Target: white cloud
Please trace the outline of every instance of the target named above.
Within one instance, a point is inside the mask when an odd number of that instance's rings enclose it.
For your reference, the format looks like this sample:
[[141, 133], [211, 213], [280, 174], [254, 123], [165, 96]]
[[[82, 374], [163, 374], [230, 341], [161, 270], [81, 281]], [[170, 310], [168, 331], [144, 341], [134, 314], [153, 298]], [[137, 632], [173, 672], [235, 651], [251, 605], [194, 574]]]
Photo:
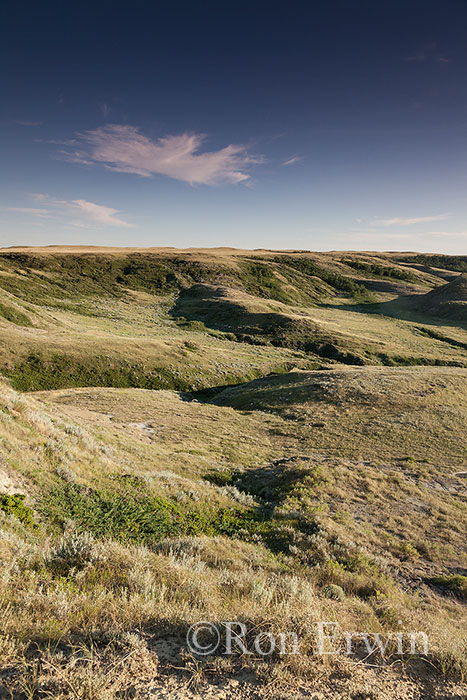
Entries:
[[400, 217], [396, 217], [384, 219], [375, 219], [371, 221], [371, 225], [382, 226], [402, 226], [418, 224], [423, 223], [428, 223], [434, 221], [444, 220], [448, 218], [450, 214], [440, 214], [440, 215], [417, 217], [412, 217], [406, 218]]
[[129, 227], [132, 225], [115, 216], [118, 212], [118, 210], [84, 200], [74, 200], [68, 203], [68, 207], [76, 209], [81, 214], [92, 221], [105, 225], [108, 225], [124, 227]]
[[92, 224], [97, 224], [105, 226], [132, 227], [132, 225], [116, 216], [118, 214], [118, 210], [109, 207], [84, 200], [62, 200], [56, 199], [46, 194], [38, 193], [31, 196], [35, 201], [45, 203], [48, 208], [24, 207], [3, 207], [2, 210], [17, 213], [29, 215], [37, 217], [60, 218], [66, 217], [67, 219], [71, 215], [75, 218], [71, 221], [72, 225], [80, 226]]
[[12, 212], [25, 214], [30, 215], [34, 215], [42, 217], [50, 216], [50, 210], [40, 208], [24, 207], [5, 207], [1, 210]]
[[302, 161], [304, 157], [300, 156], [294, 156], [289, 159], [283, 162], [282, 165], [282, 166], [286, 166], [294, 164]]
[[72, 152], [62, 152], [62, 157], [69, 161], [88, 165], [97, 164], [114, 171], [134, 174], [146, 177], [160, 174], [192, 184], [206, 184], [213, 185], [223, 182], [237, 183], [249, 180], [249, 175], [243, 170], [250, 164], [262, 162], [262, 158], [247, 155], [245, 146], [229, 145], [217, 151], [198, 152], [204, 139], [203, 135], [186, 133], [175, 136], [167, 136], [154, 141], [141, 133], [137, 127], [113, 124], [79, 134], [74, 142], [80, 147]]
[[425, 236], [432, 236], [437, 237], [435, 236], [444, 237], [467, 237], [467, 231], [459, 231], [455, 232], [443, 231], [432, 231], [424, 233]]

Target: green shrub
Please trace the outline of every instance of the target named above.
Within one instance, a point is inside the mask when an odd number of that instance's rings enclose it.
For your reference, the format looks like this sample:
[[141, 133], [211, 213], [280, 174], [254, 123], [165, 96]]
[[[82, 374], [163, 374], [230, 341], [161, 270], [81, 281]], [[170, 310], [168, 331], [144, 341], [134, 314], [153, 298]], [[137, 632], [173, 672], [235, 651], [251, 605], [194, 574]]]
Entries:
[[335, 289], [346, 294], [351, 297], [362, 300], [369, 300], [370, 296], [365, 286], [346, 276], [323, 267], [309, 258], [301, 257], [277, 256], [274, 261], [279, 264], [288, 266], [306, 275], [317, 277]]
[[406, 263], [413, 264], [413, 263], [417, 264], [460, 272], [467, 272], [467, 256], [444, 255], [434, 254], [416, 254], [418, 255], [403, 257], [401, 256], [400, 260]]
[[325, 597], [330, 599], [342, 601], [344, 600], [346, 596], [344, 590], [340, 585], [334, 584], [329, 584], [322, 589], [322, 592]]
[[418, 280], [414, 273], [407, 270], [387, 266], [374, 262], [370, 263], [355, 259], [342, 259], [341, 262], [355, 269], [375, 276], [395, 279], [417, 283]]
[[72, 483], [65, 483], [52, 489], [43, 502], [42, 509], [45, 515], [63, 530], [70, 519], [74, 522], [79, 531], [92, 533], [96, 537], [110, 537], [123, 541], [134, 541], [148, 544], [172, 536], [203, 534], [237, 536], [242, 532], [252, 535], [261, 531], [271, 530], [266, 517], [258, 511], [223, 508], [213, 512], [185, 509], [165, 499], [142, 494], [140, 490], [134, 493], [120, 494], [88, 489]]
[[428, 582], [446, 589], [453, 593], [457, 597], [464, 601], [467, 601], [467, 576], [453, 574], [455, 575], [442, 575], [428, 579]]
[[207, 481], [213, 484], [221, 487], [227, 485], [231, 484], [234, 478], [234, 474], [228, 470], [222, 471], [213, 471], [205, 475], [203, 478]]
[[24, 504], [25, 498], [25, 494], [2, 494], [0, 497], [0, 510], [10, 515], [14, 515], [20, 522], [35, 529], [39, 526], [35, 521], [33, 515], [33, 510]]
[[286, 303], [288, 303], [292, 300], [289, 294], [285, 292], [279, 280], [270, 265], [258, 262], [249, 262], [242, 265], [241, 279], [246, 291], [257, 296], [269, 298]]

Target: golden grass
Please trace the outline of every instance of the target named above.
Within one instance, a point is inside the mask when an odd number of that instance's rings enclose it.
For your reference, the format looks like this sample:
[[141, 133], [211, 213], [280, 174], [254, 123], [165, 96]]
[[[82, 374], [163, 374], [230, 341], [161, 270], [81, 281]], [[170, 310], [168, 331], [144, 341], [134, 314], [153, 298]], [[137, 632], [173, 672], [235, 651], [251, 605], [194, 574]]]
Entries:
[[[467, 457], [467, 369], [452, 367], [345, 367], [334, 364], [315, 372], [316, 358], [299, 350], [239, 343], [208, 328], [183, 325], [173, 319], [176, 294], [157, 296], [141, 290], [127, 290], [119, 297], [62, 298], [58, 304], [40, 305], [5, 292], [5, 302], [29, 316], [34, 325], [28, 329], [0, 318], [0, 339], [5, 363], [12, 365], [29, 353], [64, 354], [77, 361], [102, 356], [110, 363], [131, 359], [146, 367], [156, 363], [195, 388], [245, 381], [202, 402], [183, 392], [126, 388], [83, 387], [22, 394], [0, 381], [0, 494], [23, 493], [40, 527], [33, 529], [0, 509], [0, 598], [2, 602], [0, 697], [111, 700], [122, 698], [173, 697], [195, 697], [218, 698], [212, 681], [222, 680], [224, 697], [241, 697], [236, 681], [245, 682], [245, 695], [282, 698], [313, 692], [334, 699], [399, 700], [412, 697], [460, 697], [467, 672], [465, 604], [431, 578], [465, 573], [467, 516], [465, 484], [455, 473], [463, 470]], [[274, 538], [261, 530], [233, 535], [183, 535], [152, 541], [146, 546], [92, 536], [77, 524], [48, 521], [46, 502], [51, 489], [63, 494], [71, 483], [83, 493], [119, 493], [123, 503], [135, 493], [204, 513], [264, 510], [274, 518]], [[229, 288], [223, 296], [240, 311], [232, 326], [238, 331], [253, 315], [274, 314], [307, 320], [349, 349], [376, 362], [376, 353], [465, 363], [465, 349], [418, 332], [422, 321], [407, 309], [403, 318], [383, 316], [334, 295], [328, 306], [292, 305]], [[297, 631], [303, 654], [281, 658], [215, 657], [202, 662], [186, 653], [184, 635], [189, 625], [202, 619], [241, 620], [257, 632]], [[397, 657], [391, 647], [377, 670], [357, 658], [322, 659], [316, 656], [316, 622], [338, 620], [342, 630], [388, 633], [397, 629], [424, 631], [430, 639], [430, 654], [422, 661]], [[195, 250], [182, 254], [198, 262], [214, 261], [235, 271], [246, 259], [277, 257], [277, 251]], [[467, 340], [463, 327], [431, 320], [429, 327], [461, 344]], [[441, 282], [435, 271], [416, 271], [418, 294]], [[318, 253], [311, 258], [337, 272], [342, 271], [341, 253]], [[131, 250], [89, 248], [78, 252], [119, 256]], [[395, 264], [390, 257], [363, 252], [359, 258]], [[77, 250], [57, 248], [24, 252], [45, 256]], [[295, 366], [297, 371], [243, 381]], [[160, 256], [173, 256], [174, 249], [156, 250]], [[388, 291], [377, 298], [393, 298]]]

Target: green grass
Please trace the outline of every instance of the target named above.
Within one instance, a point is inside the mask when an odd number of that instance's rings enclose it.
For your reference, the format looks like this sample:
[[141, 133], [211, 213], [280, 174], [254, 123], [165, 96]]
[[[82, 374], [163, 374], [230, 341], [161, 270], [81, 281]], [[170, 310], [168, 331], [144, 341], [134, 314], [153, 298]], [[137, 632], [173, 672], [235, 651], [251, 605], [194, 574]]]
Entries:
[[0, 316], [6, 320], [19, 326], [24, 326], [29, 327], [33, 325], [30, 319], [27, 315], [13, 307], [0, 303]]
[[349, 258], [342, 258], [341, 262], [350, 267], [373, 276], [393, 279], [416, 283], [419, 282], [419, 279], [414, 273], [407, 270], [374, 262], [366, 262], [361, 260]]
[[460, 599], [467, 602], [467, 576], [459, 575], [440, 575], [429, 579], [429, 582], [446, 590], [451, 592]]
[[54, 355], [47, 357], [39, 353], [33, 353], [12, 368], [4, 370], [4, 374], [11, 380], [13, 386], [20, 391], [34, 391], [55, 389], [78, 386], [93, 386], [116, 387], [122, 388], [133, 387], [152, 389], [172, 389], [182, 391], [187, 391], [193, 388], [190, 384], [177, 376], [164, 367], [149, 367], [136, 363], [131, 363], [125, 360], [113, 363], [103, 356], [87, 357], [81, 360], [69, 355]]

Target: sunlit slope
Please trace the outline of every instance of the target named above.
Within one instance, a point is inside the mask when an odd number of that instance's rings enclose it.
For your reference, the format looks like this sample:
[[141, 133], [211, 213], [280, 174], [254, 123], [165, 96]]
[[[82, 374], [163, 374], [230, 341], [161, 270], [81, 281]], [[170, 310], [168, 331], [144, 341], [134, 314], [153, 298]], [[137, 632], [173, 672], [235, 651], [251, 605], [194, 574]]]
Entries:
[[[128, 666], [129, 642], [138, 646], [138, 662], [165, 665], [154, 650], [170, 644], [170, 664], [188, 670], [190, 666], [182, 652], [187, 627], [199, 619], [241, 619], [254, 629], [282, 629], [294, 624], [306, 653], [297, 668], [279, 663], [269, 681], [289, 689], [292, 678], [316, 691], [316, 673], [324, 684], [336, 681], [308, 649], [310, 624], [322, 619], [339, 619], [343, 629], [393, 630], [396, 619], [408, 629], [424, 630], [430, 636], [429, 668], [446, 688], [467, 673], [462, 637], [465, 627], [464, 578], [458, 574], [467, 566], [465, 547], [465, 492], [451, 465], [443, 464], [422, 461], [416, 452], [397, 459], [399, 444], [381, 441], [387, 458], [356, 458], [335, 454], [332, 443], [319, 445], [319, 402], [330, 407], [335, 391], [337, 413], [322, 412], [321, 421], [353, 446], [357, 441], [370, 453], [363, 415], [375, 404], [381, 425], [412, 415], [418, 426], [424, 452], [433, 421], [444, 425], [447, 409], [458, 411], [453, 445], [457, 450], [463, 425], [465, 372], [457, 368], [363, 368], [285, 375], [257, 381], [220, 393], [218, 403], [199, 403], [178, 392], [107, 388], [68, 389], [22, 395], [0, 382], [0, 592], [6, 604], [2, 628], [4, 683], [18, 694], [18, 671], [43, 692], [79, 683], [82, 657], [93, 651], [94, 684], [116, 665], [126, 669], [120, 687], [134, 686], [140, 680], [139, 669]], [[342, 674], [350, 680], [361, 667], [351, 658]], [[420, 395], [429, 423], [416, 413], [415, 397]], [[251, 401], [257, 396], [256, 409], [241, 402], [241, 390]], [[238, 406], [222, 405], [229, 396], [238, 398]], [[25, 504], [13, 496], [25, 495]]]
[[338, 454], [364, 458], [399, 459], [424, 459], [443, 468], [452, 469], [452, 465], [463, 465], [467, 459], [467, 369], [435, 367], [397, 368], [366, 367], [306, 372], [297, 371], [284, 375], [263, 378], [225, 390], [214, 399], [218, 405], [227, 405], [243, 410], [271, 411], [291, 421], [298, 421], [312, 444]]
[[77, 386], [105, 386], [177, 389], [187, 391], [231, 384], [297, 367], [310, 370], [324, 363], [404, 365], [429, 364], [464, 366], [467, 362], [467, 331], [449, 317], [442, 321], [420, 311], [416, 317], [396, 300], [424, 299], [429, 289], [439, 288], [443, 283], [432, 268], [416, 269], [386, 257], [365, 253], [282, 253], [271, 251], [106, 251], [86, 252], [30, 249], [22, 252], [0, 251], [0, 369], [21, 391]]
[[[430, 377], [413, 376], [421, 370], [351, 370], [293, 374], [246, 384], [242, 390], [258, 402], [256, 410], [244, 410], [244, 404], [222, 405], [227, 396], [238, 394], [241, 388], [224, 390], [215, 404], [187, 401], [176, 392], [105, 388], [71, 389], [20, 396], [5, 388], [2, 393], [5, 421], [2, 446], [5, 474], [28, 494], [47, 526], [73, 516], [92, 532], [99, 532], [100, 522], [89, 487], [106, 499], [163, 498], [189, 511], [207, 514], [219, 508], [268, 509], [276, 534], [270, 546], [288, 552], [288, 538], [281, 540], [288, 528], [301, 528], [300, 522], [317, 523], [331, 536], [347, 537], [391, 560], [409, 578], [467, 565], [465, 546], [465, 496], [461, 477], [455, 475], [464, 463], [455, 461], [463, 455], [466, 414], [464, 376], [448, 376], [457, 370], [430, 370]], [[70, 511], [70, 480], [84, 489], [81, 504], [86, 510]], [[148, 535], [142, 522], [133, 536], [157, 541], [157, 535]], [[415, 410], [416, 397], [427, 396], [420, 411]], [[452, 443], [441, 444], [447, 429], [452, 432]], [[302, 556], [315, 558], [312, 545]], [[125, 538], [127, 533], [116, 526], [115, 534]], [[453, 394], [449, 406], [445, 406], [447, 393]], [[432, 442], [431, 458], [424, 457]], [[47, 509], [53, 492], [53, 510]]]

